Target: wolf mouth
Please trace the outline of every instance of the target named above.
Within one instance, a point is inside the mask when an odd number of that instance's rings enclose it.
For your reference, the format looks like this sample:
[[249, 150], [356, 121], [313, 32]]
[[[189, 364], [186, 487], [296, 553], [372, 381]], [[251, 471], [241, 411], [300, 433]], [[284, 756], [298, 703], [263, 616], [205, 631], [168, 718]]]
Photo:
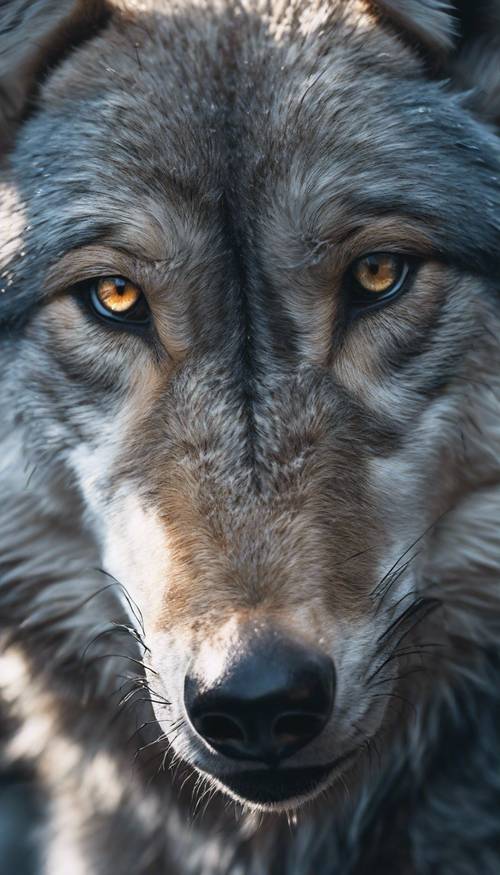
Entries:
[[352, 750], [331, 762], [324, 765], [300, 768], [282, 768], [276, 767], [254, 770], [245, 770], [222, 776], [213, 775], [233, 793], [243, 800], [264, 805], [268, 805], [287, 802], [293, 799], [300, 799], [314, 794], [330, 775], [343, 764], [351, 759], [357, 754], [357, 750]]

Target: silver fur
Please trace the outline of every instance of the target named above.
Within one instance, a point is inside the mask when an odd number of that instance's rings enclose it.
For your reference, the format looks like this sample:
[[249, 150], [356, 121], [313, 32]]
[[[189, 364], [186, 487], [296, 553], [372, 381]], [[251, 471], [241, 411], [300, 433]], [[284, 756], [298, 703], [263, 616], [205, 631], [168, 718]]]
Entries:
[[[500, 177], [499, 4], [453, 4], [436, 0], [299, 2], [123, 0], [90, 3], [10, 0], [0, 6], [0, 398], [0, 615], [3, 633], [0, 723], [5, 799], [20, 786], [18, 833], [36, 844], [29, 875], [130, 872], [134, 875], [382, 875], [496, 875], [500, 869], [499, 682], [500, 588]], [[322, 647], [335, 661], [338, 678], [336, 712], [320, 739], [292, 761], [298, 768], [329, 761], [355, 744], [358, 756], [308, 798], [295, 799], [285, 814], [227, 804], [224, 780], [232, 766], [204, 750], [183, 713], [183, 681], [188, 665], [209, 663], [238, 643], [246, 628], [270, 622]], [[356, 256], [385, 249], [402, 252], [420, 265], [402, 298], [351, 322], [345, 319], [345, 275]], [[80, 284], [96, 275], [125, 275], [144, 290], [155, 318], [153, 337], [111, 330], [86, 311]], [[72, 777], [59, 767], [57, 750], [70, 751]]]

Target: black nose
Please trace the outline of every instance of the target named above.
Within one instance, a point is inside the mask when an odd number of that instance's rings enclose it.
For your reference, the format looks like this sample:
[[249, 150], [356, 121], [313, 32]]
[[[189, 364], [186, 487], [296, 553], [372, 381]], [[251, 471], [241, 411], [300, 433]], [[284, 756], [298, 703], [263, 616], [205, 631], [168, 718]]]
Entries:
[[332, 711], [335, 688], [335, 675], [333, 663], [329, 657], [275, 633], [267, 633], [249, 640], [239, 651], [238, 656], [226, 664], [218, 679], [207, 684], [203, 677], [203, 667], [185, 680], [185, 703], [188, 716], [196, 731], [210, 747], [231, 758], [264, 762], [272, 766], [290, 756], [313, 740], [324, 728]]

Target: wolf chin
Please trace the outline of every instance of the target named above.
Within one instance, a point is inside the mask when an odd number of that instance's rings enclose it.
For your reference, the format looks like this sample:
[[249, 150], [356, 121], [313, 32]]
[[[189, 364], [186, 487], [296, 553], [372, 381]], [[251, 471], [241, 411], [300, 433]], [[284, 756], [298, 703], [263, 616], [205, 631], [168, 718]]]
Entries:
[[0, 305], [1, 443], [0, 608], [3, 642], [0, 727], [6, 788], [23, 774], [22, 833], [37, 835], [40, 871], [241, 873], [492, 873], [499, 872], [500, 408], [500, 65], [500, 7], [497, 2], [453, 3], [442, 0], [336, 0], [309, 2], [114, 0], [9, 0], [0, 8]]

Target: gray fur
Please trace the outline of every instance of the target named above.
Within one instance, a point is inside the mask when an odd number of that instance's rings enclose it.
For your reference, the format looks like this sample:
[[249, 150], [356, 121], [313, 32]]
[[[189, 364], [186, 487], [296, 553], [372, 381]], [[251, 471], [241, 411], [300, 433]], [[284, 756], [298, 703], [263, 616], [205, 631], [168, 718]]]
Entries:
[[446, 0], [396, 0], [380, 0], [378, 5], [390, 18], [395, 20], [403, 29], [426, 45], [437, 50], [448, 52], [453, 48], [458, 30], [458, 22], [455, 18], [453, 3]]
[[0, 26], [0, 147], [6, 145], [12, 132], [35, 92], [38, 81], [45, 73], [49, 65], [53, 64], [68, 50], [68, 45], [75, 45], [95, 28], [103, 7], [99, 0], [19, 0], [15, 2], [9, 1], [2, 4]]
[[[12, 2], [0, 7], [4, 52], [0, 78], [10, 113], [0, 183], [1, 446], [0, 613], [10, 646], [21, 648], [30, 679], [3, 707], [13, 739], [50, 704], [46, 741], [31, 764], [33, 787], [67, 804], [96, 839], [84, 850], [55, 818], [54, 846], [66, 839], [92, 872], [112, 872], [118, 847], [137, 861], [157, 841], [160, 850], [150, 870], [131, 862], [133, 873], [184, 871], [190, 875], [372, 875], [393, 870], [403, 875], [494, 875], [498, 870], [499, 775], [487, 752], [499, 749], [497, 713], [500, 561], [500, 439], [499, 328], [500, 152], [497, 135], [496, 4], [484, 4], [476, 22], [450, 3], [424, 2], [366, 4], [358, 0], [308, 4], [120, 2], [88, 5]], [[296, 829], [270, 813], [243, 814], [237, 826], [209, 772], [217, 767], [182, 719], [182, 684], [187, 663], [208, 654], [220, 631], [270, 619], [303, 637], [320, 640], [336, 662], [339, 684], [336, 722], [295, 764], [327, 760], [354, 741], [361, 751], [356, 762], [299, 811]], [[84, 777], [101, 748], [116, 769], [134, 755], [124, 742], [129, 718], [137, 729], [136, 751], [148, 745], [161, 781], [148, 788], [146, 762], [127, 782], [140, 814], [125, 806], [122, 822], [82, 804], [78, 785], [47, 767], [56, 741], [78, 738], [77, 774]], [[351, 324], [343, 318], [343, 275], [355, 256], [389, 246], [423, 262], [410, 290], [396, 302]], [[77, 284], [90, 276], [127, 275], [148, 293], [156, 329], [150, 340], [109, 330], [84, 311]], [[121, 715], [118, 734], [105, 721], [94, 729], [88, 716], [104, 702], [108, 720]], [[190, 826], [190, 801], [180, 787], [185, 773], [203, 814]], [[12, 729], [9, 709], [24, 702]], [[51, 665], [39, 677], [37, 658]]]

